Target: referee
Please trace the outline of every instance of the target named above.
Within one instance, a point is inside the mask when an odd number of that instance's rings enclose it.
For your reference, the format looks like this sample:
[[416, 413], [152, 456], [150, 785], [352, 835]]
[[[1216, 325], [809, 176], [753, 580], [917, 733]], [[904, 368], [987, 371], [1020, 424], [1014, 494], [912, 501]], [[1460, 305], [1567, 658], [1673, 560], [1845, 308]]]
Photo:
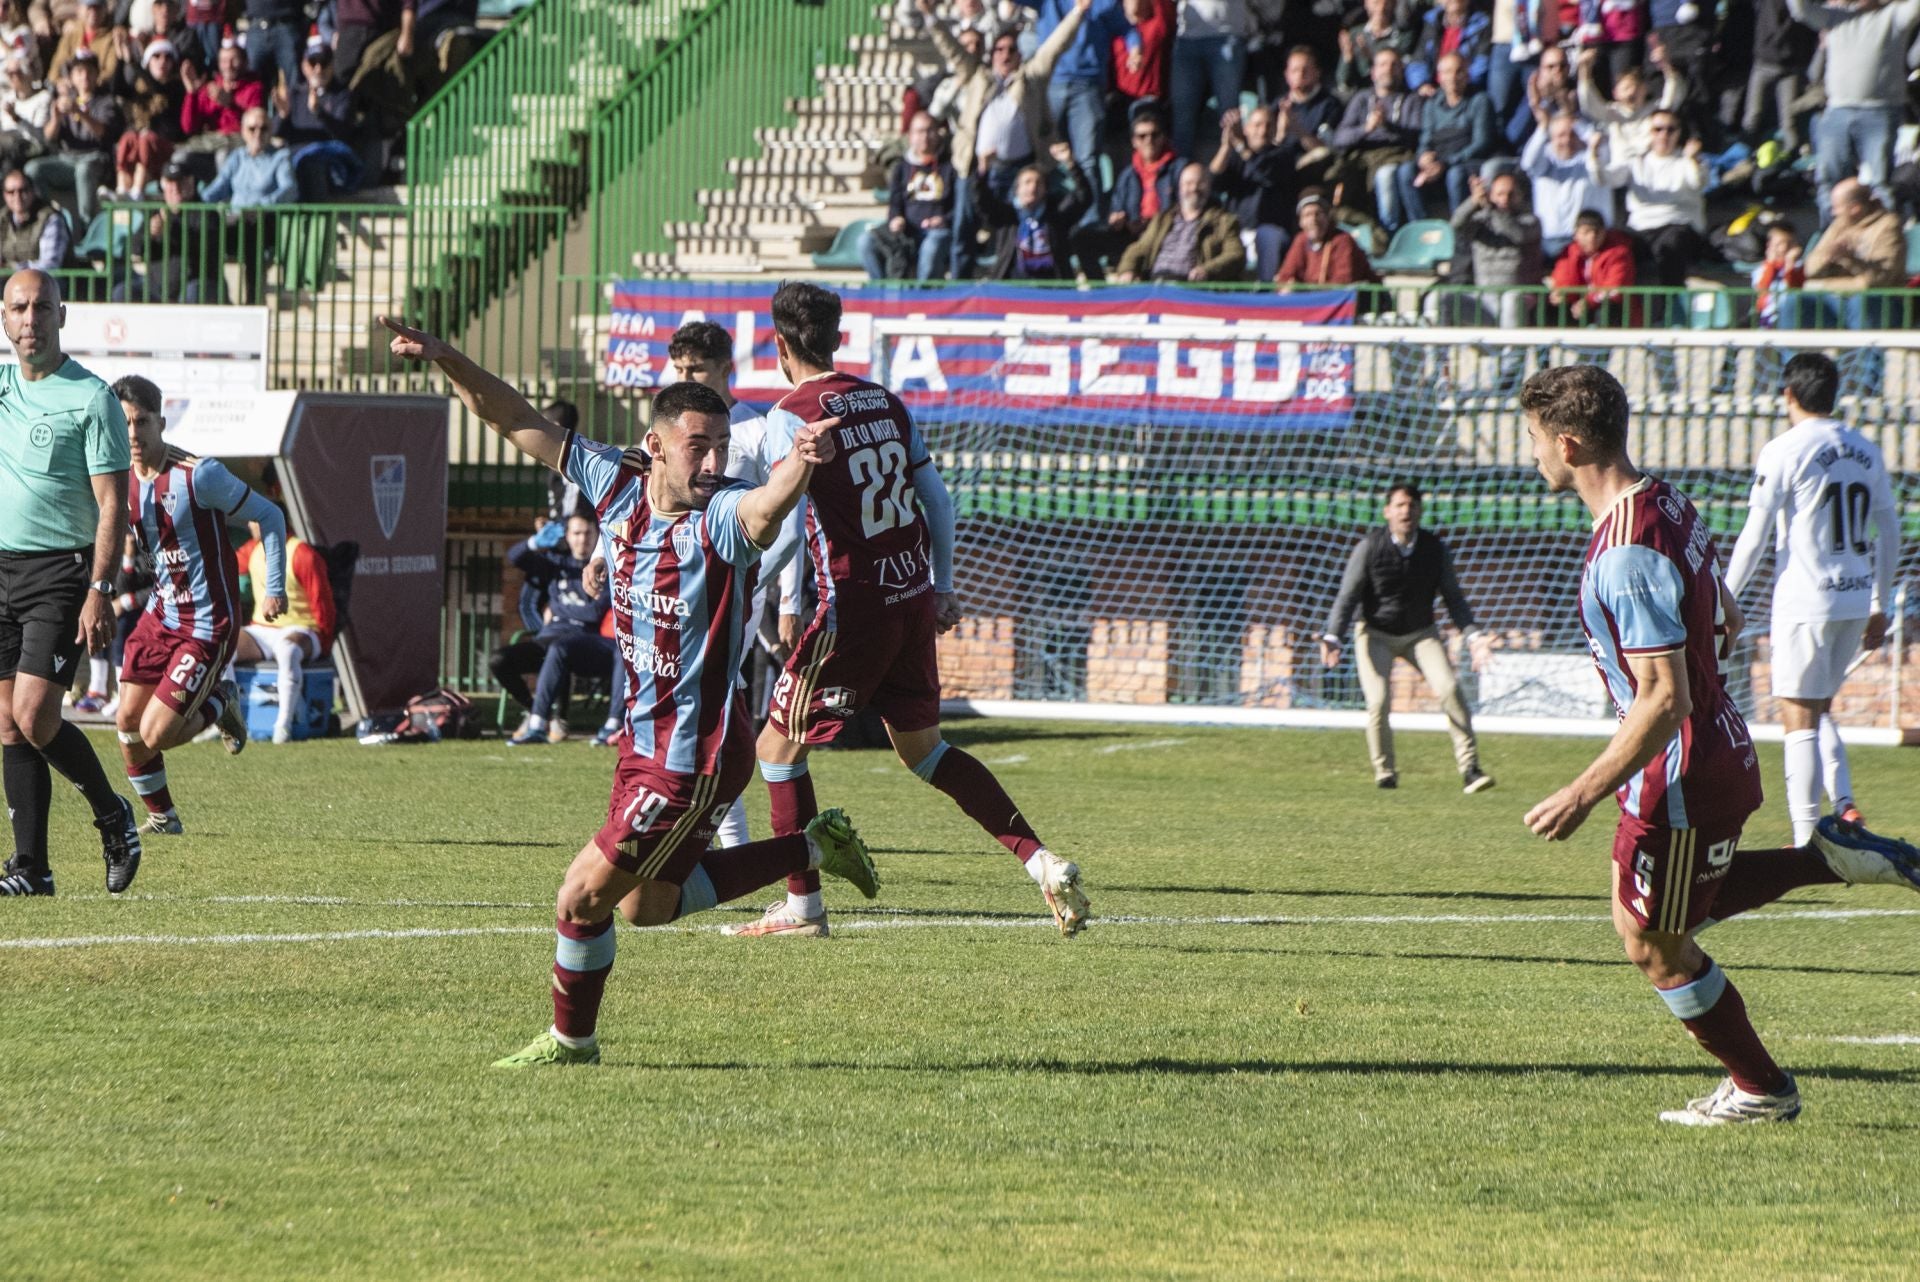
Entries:
[[47, 273], [25, 269], [9, 277], [0, 296], [0, 316], [19, 365], [0, 365], [0, 752], [16, 850], [0, 872], [0, 896], [53, 895], [47, 843], [52, 767], [78, 788], [91, 807], [101, 836], [109, 892], [125, 891], [137, 873], [141, 849], [132, 806], [114, 791], [85, 734], [63, 719], [61, 706], [86, 650], [106, 650], [113, 630], [111, 578], [125, 539], [130, 444], [124, 412], [104, 382], [64, 355], [59, 341], [66, 314], [56, 281]]
[[1342, 639], [1358, 612], [1355, 634], [1356, 664], [1368, 712], [1367, 741], [1378, 788], [1391, 789], [1398, 783], [1389, 717], [1391, 700], [1390, 675], [1395, 659], [1406, 658], [1417, 667], [1446, 713], [1465, 793], [1477, 793], [1493, 787], [1496, 780], [1481, 771], [1471, 721], [1435, 622], [1434, 599], [1437, 592], [1444, 600], [1451, 618], [1468, 639], [1475, 671], [1482, 671], [1490, 650], [1490, 638], [1478, 628], [1454, 573], [1449, 549], [1442, 539], [1419, 528], [1423, 494], [1415, 484], [1401, 482], [1388, 491], [1384, 525], [1369, 532], [1352, 549], [1321, 645], [1321, 658], [1328, 668], [1340, 664]]

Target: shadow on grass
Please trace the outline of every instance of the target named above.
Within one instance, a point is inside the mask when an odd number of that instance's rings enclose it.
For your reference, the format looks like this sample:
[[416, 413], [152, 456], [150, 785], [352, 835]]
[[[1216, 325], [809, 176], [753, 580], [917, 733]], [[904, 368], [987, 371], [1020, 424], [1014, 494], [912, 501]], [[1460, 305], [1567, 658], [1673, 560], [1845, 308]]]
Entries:
[[[990, 1057], [941, 1063], [899, 1064], [820, 1060], [797, 1061], [623, 1062], [608, 1066], [616, 1070], [714, 1072], [765, 1070], [903, 1073], [1041, 1073], [1100, 1077], [1158, 1075], [1202, 1077], [1288, 1075], [1514, 1078], [1565, 1076], [1582, 1078], [1671, 1077], [1699, 1078], [1711, 1072], [1712, 1065], [1638, 1065], [1603, 1062], [1512, 1063], [1432, 1060], [1355, 1060], [1291, 1061], [1261, 1057], [1230, 1059], [1187, 1059], [1156, 1055], [1137, 1059], [1072, 1061], [1053, 1058]], [[1826, 1067], [1795, 1065], [1797, 1078], [1887, 1084], [1920, 1084], [1920, 1068], [1888, 1069], [1838, 1065]]]

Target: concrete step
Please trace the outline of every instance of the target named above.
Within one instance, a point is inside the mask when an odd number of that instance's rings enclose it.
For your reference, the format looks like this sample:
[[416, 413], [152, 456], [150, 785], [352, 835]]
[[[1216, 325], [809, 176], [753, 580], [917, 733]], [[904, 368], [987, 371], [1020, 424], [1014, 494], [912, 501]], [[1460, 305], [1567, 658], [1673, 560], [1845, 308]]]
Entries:
[[839, 178], [842, 191], [863, 185], [870, 187], [879, 185], [882, 175], [872, 156], [864, 152], [820, 154], [796, 149], [785, 149], [762, 157], [728, 159], [728, 172], [746, 178], [798, 180], [823, 189], [830, 185], [826, 180]]

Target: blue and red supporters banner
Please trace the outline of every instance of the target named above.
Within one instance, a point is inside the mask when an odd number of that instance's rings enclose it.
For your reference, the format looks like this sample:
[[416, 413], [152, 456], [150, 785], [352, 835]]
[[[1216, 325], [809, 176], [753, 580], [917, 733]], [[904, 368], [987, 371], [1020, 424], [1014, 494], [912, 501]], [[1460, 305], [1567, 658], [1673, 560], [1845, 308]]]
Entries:
[[[1270, 335], [1229, 342], [1078, 340], [1063, 342], [910, 334], [891, 337], [887, 381], [923, 424], [981, 419], [1016, 424], [1068, 418], [1091, 425], [1197, 427], [1265, 430], [1340, 429], [1350, 422], [1354, 405], [1353, 349], [1348, 344], [1279, 342]], [[1211, 292], [1170, 285], [1110, 286], [1085, 290], [980, 283], [923, 289], [861, 286], [843, 289], [843, 344], [834, 357], [837, 368], [864, 378], [872, 374], [877, 318], [1215, 324], [1257, 323], [1352, 324], [1355, 296], [1345, 291], [1293, 294]], [[689, 320], [712, 320], [729, 330], [735, 338], [735, 396], [753, 406], [770, 406], [790, 389], [778, 366], [768, 305], [777, 284], [634, 280], [615, 284], [611, 333], [601, 379], [608, 387], [653, 387], [673, 381], [666, 350], [674, 330]]]

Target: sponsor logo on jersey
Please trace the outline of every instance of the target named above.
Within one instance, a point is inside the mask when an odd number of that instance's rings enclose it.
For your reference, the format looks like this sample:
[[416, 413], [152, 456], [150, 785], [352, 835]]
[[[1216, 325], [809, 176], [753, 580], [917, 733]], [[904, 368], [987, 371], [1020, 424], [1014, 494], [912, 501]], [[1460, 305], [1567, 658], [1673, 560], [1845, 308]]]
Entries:
[[629, 584], [616, 582], [613, 587], [613, 594], [616, 601], [627, 606], [630, 612], [644, 609], [657, 615], [670, 615], [682, 620], [690, 615], [690, 606], [683, 598], [636, 589]]
[[839, 393], [829, 392], [821, 397], [821, 406], [828, 416], [845, 416], [849, 410], [847, 399]]
[[156, 567], [183, 567], [190, 563], [190, 555], [185, 549], [177, 547], [171, 547], [162, 549], [153, 554], [153, 561]]
[[822, 712], [831, 717], [843, 718], [853, 713], [857, 700], [857, 693], [854, 689], [846, 687], [831, 687], [817, 691], [815, 697], [820, 706]]
[[375, 455], [370, 459], [372, 496], [383, 537], [391, 539], [400, 518], [404, 503], [406, 486], [406, 455]]
[[1657, 505], [1664, 515], [1672, 522], [1676, 524], [1682, 523], [1684, 518], [1684, 512], [1678, 500], [1670, 494], [1663, 494], [1657, 500]]
[[620, 648], [625, 659], [636, 674], [662, 677], [677, 682], [682, 674], [681, 664], [678, 656], [652, 644], [638, 642], [630, 635], [622, 633], [619, 637]]

